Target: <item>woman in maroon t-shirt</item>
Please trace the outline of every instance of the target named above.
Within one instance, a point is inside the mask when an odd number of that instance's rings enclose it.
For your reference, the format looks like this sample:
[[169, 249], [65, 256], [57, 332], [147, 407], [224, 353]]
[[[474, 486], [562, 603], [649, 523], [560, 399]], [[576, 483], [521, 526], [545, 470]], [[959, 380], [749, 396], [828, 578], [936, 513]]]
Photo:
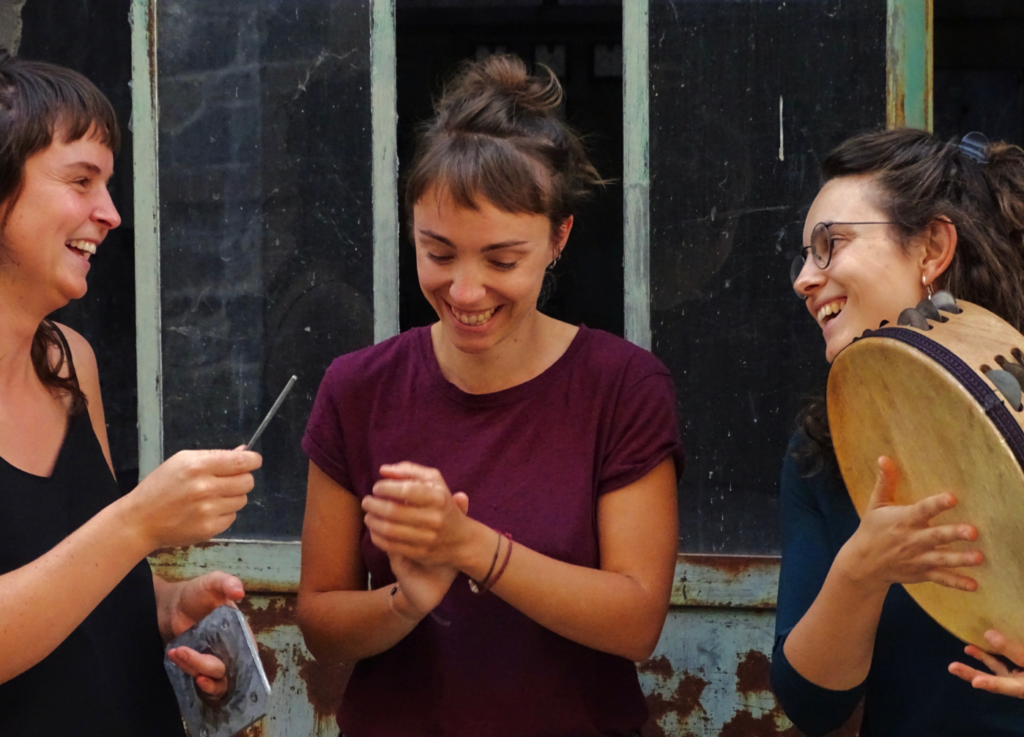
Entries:
[[545, 274], [567, 244], [575, 205], [600, 179], [575, 135], [555, 116], [563, 94], [553, 74], [532, 78], [516, 57], [501, 56], [468, 65], [438, 103], [436, 119], [423, 131], [406, 192], [422, 292], [437, 312], [439, 321], [337, 360], [324, 377], [303, 443], [310, 462], [298, 614], [307, 645], [318, 658], [358, 662], [337, 717], [346, 736], [414, 734], [561, 735], [637, 734], [647, 715], [633, 663], [651, 656], [667, 614], [677, 543], [676, 480], [682, 466], [671, 377], [658, 359], [618, 337], [551, 319], [536, 309]]

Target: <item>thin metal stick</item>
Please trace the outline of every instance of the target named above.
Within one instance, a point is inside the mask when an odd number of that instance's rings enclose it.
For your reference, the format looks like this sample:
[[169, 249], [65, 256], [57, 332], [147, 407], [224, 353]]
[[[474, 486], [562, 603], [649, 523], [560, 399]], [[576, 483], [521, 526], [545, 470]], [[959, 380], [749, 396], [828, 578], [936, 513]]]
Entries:
[[250, 440], [245, 446], [245, 449], [251, 449], [260, 437], [269, 423], [275, 415], [295, 383], [298, 377], [293, 375], [289, 380], [264, 419]]

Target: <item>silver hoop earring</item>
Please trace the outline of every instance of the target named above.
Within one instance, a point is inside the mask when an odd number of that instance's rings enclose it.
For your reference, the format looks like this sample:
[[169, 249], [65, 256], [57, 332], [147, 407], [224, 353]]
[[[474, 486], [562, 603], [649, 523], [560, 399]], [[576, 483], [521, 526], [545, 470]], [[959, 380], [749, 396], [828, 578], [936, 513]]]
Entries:
[[547, 268], [549, 270], [553, 269], [560, 259], [561, 257], [561, 252], [559, 251], [554, 258], [549, 264]]
[[927, 289], [927, 296], [929, 300], [933, 295], [933, 288], [931, 284], [926, 282], [926, 277], [922, 274], [922, 285]]

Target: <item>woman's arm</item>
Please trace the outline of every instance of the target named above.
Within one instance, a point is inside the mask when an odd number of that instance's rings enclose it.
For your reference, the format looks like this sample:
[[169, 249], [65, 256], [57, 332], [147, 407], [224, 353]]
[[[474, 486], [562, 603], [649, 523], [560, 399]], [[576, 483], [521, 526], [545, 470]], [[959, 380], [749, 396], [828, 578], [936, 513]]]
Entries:
[[879, 477], [865, 513], [855, 533], [840, 550], [817, 597], [786, 639], [785, 656], [796, 671], [813, 683], [832, 690], [847, 690], [863, 682], [870, 668], [876, 631], [886, 593], [892, 583], [912, 583], [928, 581], [967, 591], [976, 590], [976, 582], [950, 569], [981, 565], [981, 552], [945, 549], [944, 545], [963, 540], [971, 541], [977, 539], [977, 531], [969, 525], [931, 525], [931, 520], [956, 504], [951, 494], [939, 494], [908, 506], [894, 505], [893, 496], [897, 482], [897, 472], [891, 460], [882, 456], [879, 460]]
[[[258, 454], [239, 451], [193, 451], [176, 454], [141, 482], [137, 488], [104, 509], [40, 558], [0, 577], [0, 683], [27, 670], [51, 653], [149, 552], [164, 545], [185, 545], [207, 539], [229, 527], [254, 483], [250, 472], [262, 462]], [[86, 340], [65, 327], [83, 389], [87, 392], [93, 424], [102, 419], [95, 360]], [[109, 463], [105, 432], [99, 437]]]
[[[338, 484], [310, 461], [305, 514], [302, 537], [302, 562], [298, 601], [298, 621], [309, 650], [316, 658], [337, 661], [351, 661], [384, 652], [405, 637], [429, 611], [413, 611], [401, 588], [392, 598], [390, 586], [367, 591], [367, 573], [360, 550], [363, 514], [358, 499]], [[438, 588], [442, 588], [438, 602], [454, 578], [454, 572], [437, 571], [441, 577]]]
[[363, 500], [373, 543], [390, 554], [403, 556], [422, 565], [452, 567], [479, 581], [486, 576], [499, 543], [499, 567], [508, 556], [508, 564], [492, 591], [541, 625], [575, 642], [637, 661], [647, 658], [655, 648], [667, 613], [677, 547], [677, 501], [674, 462], [667, 458], [641, 479], [600, 497], [597, 514], [601, 567], [594, 569], [557, 561], [514, 542], [509, 557], [507, 541], [499, 541], [497, 532], [463, 514], [438, 471], [407, 462], [380, 469], [385, 478], [374, 486], [374, 495]]

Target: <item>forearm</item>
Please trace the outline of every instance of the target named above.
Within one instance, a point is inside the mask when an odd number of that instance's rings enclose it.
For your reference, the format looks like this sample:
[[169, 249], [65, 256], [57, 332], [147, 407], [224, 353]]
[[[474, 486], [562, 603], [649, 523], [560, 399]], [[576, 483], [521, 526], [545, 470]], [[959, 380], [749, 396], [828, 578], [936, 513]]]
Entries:
[[174, 611], [177, 608], [184, 582], [171, 583], [154, 574], [153, 579], [156, 602], [159, 632], [165, 645], [173, 639], [174, 635], [172, 624]]
[[371, 591], [354, 591], [300, 592], [298, 600], [298, 621], [308, 649], [318, 659], [340, 662], [349, 662], [372, 656], [390, 649], [412, 631], [421, 619], [410, 610], [400, 587], [392, 599], [392, 585]]
[[[507, 567], [491, 591], [537, 623], [568, 639], [591, 648], [639, 661], [647, 658], [656, 647], [667, 613], [670, 588], [647, 586], [626, 574], [570, 564], [553, 559], [514, 542]], [[494, 532], [483, 526], [485, 544], [476, 546], [485, 553], [489, 544], [491, 555], [478, 555], [463, 571], [476, 581], [485, 577], [493, 555]], [[507, 551], [504, 542], [498, 564], [500, 568]]]
[[833, 564], [815, 601], [789, 634], [784, 646], [786, 658], [797, 672], [809, 681], [824, 688], [835, 690], [849, 690], [866, 680], [871, 664], [876, 632], [888, 586], [867, 580], [860, 580], [851, 575], [844, 563], [845, 557], [842, 551]]
[[150, 550], [146, 541], [132, 525], [126, 523], [119, 504], [115, 503], [104, 509], [47, 553], [31, 563], [0, 577], [0, 653], [0, 682], [7, 681], [43, 660], [68, 636]]

